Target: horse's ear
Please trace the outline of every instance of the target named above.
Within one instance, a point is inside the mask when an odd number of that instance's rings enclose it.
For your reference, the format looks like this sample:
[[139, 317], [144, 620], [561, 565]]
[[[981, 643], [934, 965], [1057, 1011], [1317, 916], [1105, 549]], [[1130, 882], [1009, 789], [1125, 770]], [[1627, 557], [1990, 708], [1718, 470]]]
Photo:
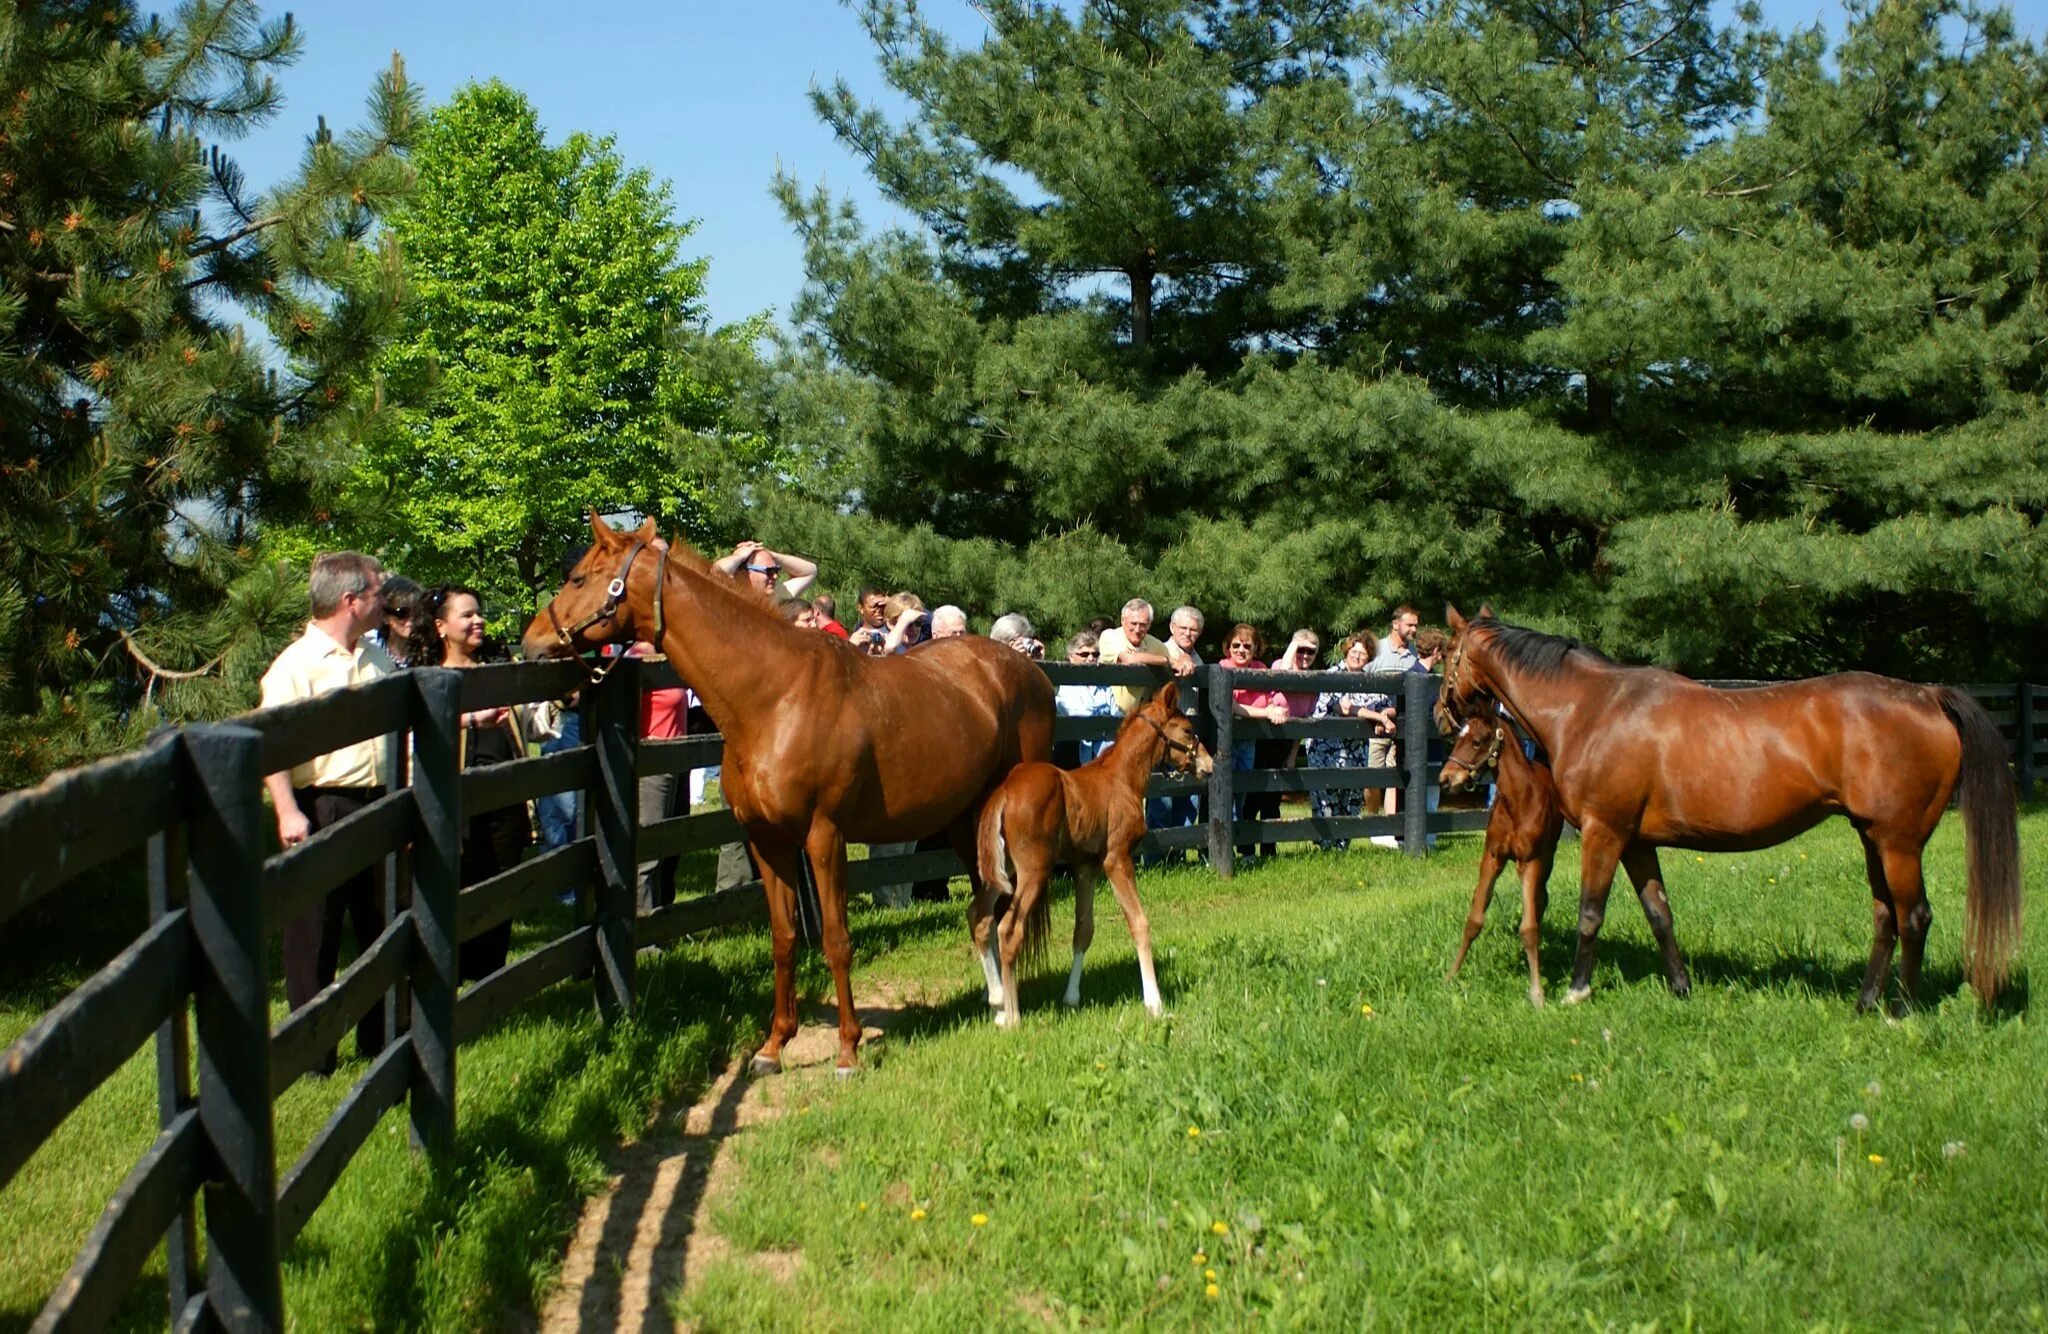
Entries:
[[1468, 623], [1458, 610], [1454, 604], [1447, 603], [1445, 612], [1447, 624], [1454, 634], [1462, 634], [1466, 628]]
[[593, 505], [588, 512], [591, 526], [595, 540], [601, 545], [609, 547], [616, 541], [617, 535], [615, 530], [604, 520]]
[[1482, 619], [1495, 619], [1495, 614], [1489, 603], [1482, 603], [1477, 616]]
[[1162, 702], [1163, 710], [1170, 714], [1179, 711], [1179, 689], [1178, 682], [1169, 680], [1158, 691], [1158, 697]]
[[650, 543], [658, 538], [658, 529], [654, 519], [650, 517], [644, 520], [642, 525], [635, 535], [636, 539], [643, 543]]

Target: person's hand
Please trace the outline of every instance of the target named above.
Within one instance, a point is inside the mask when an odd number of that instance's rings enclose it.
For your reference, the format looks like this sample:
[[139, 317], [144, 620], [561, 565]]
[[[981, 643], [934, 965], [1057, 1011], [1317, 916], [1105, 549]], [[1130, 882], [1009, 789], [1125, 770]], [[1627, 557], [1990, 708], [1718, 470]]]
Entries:
[[749, 539], [737, 543], [729, 555], [739, 558], [739, 563], [744, 565], [762, 546], [761, 542]]
[[310, 822], [303, 812], [295, 807], [289, 810], [282, 808], [278, 809], [277, 816], [280, 844], [285, 848], [291, 848], [305, 841], [310, 832]]
[[1287, 722], [1289, 718], [1289, 711], [1285, 702], [1276, 702], [1268, 707], [1268, 720], [1276, 724], [1281, 724]]
[[902, 610], [891, 628], [899, 629], [907, 627], [924, 613], [912, 607], [907, 607]]
[[1184, 654], [1171, 655], [1170, 660], [1173, 672], [1178, 677], [1185, 677], [1193, 674], [1196, 669], [1193, 660]]

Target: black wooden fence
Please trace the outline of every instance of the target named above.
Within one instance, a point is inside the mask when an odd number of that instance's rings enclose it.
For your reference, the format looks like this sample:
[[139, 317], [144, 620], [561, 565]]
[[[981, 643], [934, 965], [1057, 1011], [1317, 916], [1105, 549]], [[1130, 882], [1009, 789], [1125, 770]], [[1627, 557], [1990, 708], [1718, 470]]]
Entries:
[[[444, 1154], [455, 1138], [458, 1046], [555, 982], [587, 976], [607, 1016], [633, 1009], [636, 949], [765, 914], [759, 881], [636, 915], [636, 865], [738, 839], [738, 823], [722, 809], [638, 824], [637, 778], [716, 765], [720, 737], [642, 742], [638, 733], [640, 691], [675, 679], [665, 665], [627, 661], [584, 700], [586, 746], [466, 772], [458, 767], [461, 712], [560, 697], [584, 682], [580, 666], [563, 663], [410, 672], [351, 691], [219, 724], [166, 732], [141, 751], [61, 774], [34, 789], [0, 798], [0, 845], [9, 849], [10, 873], [0, 884], [0, 923], [108, 860], [147, 847], [150, 927], [12, 1044], [0, 1069], [0, 1190], [80, 1103], [155, 1037], [160, 1133], [117, 1190], [35, 1324], [37, 1329], [93, 1329], [107, 1321], [158, 1243], [167, 1246], [170, 1324], [177, 1329], [279, 1330], [285, 1325], [279, 1261], [383, 1114], [404, 1101], [417, 1145]], [[1257, 673], [1250, 685], [1304, 691], [1383, 689], [1400, 700], [1400, 767], [1233, 771], [1232, 745], [1261, 738], [1363, 737], [1366, 724], [1343, 718], [1269, 724], [1232, 716], [1230, 670], [1209, 666], [1182, 682], [1218, 768], [1207, 784], [1154, 777], [1151, 795], [1199, 794], [1206, 808], [1198, 824], [1149, 833], [1146, 851], [1200, 848], [1227, 878], [1237, 844], [1400, 834], [1410, 855], [1422, 855], [1428, 834], [1481, 827], [1485, 812], [1429, 812], [1431, 711], [1436, 681], [1419, 673], [1374, 681], [1337, 673]], [[360, 870], [382, 864], [386, 889], [385, 930], [320, 997], [270, 1028], [267, 941], [282, 925]], [[267, 855], [275, 822], [261, 801], [261, 777], [348, 744], [381, 736], [398, 785], [358, 813], [284, 852]], [[582, 836], [473, 887], [459, 886], [459, 833], [467, 817], [566, 789], [588, 794]], [[272, 1135], [272, 1103], [373, 1007], [385, 1008], [387, 1041], [302, 1155], [279, 1174]], [[457, 944], [573, 889], [580, 900], [575, 927], [457, 994]], [[1406, 794], [1402, 815], [1252, 822], [1231, 819], [1233, 797], [1248, 793], [1390, 787]], [[2041, 754], [2033, 685], [1975, 687], [2014, 741], [2014, 762], [2028, 795]], [[862, 860], [848, 870], [851, 891], [952, 874], [962, 868], [950, 850]], [[1047, 665], [1055, 683], [1154, 684], [1159, 669]], [[1061, 739], [1109, 736], [1116, 719], [1061, 719]]]

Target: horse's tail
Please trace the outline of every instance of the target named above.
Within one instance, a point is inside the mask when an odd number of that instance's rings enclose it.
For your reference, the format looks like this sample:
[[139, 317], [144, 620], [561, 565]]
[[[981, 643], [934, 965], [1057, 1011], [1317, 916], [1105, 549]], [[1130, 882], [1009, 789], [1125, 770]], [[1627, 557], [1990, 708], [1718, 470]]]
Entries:
[[1962, 758], [1957, 787], [1958, 801], [1964, 820], [1967, 848], [1967, 890], [1964, 932], [1965, 966], [1968, 980], [1988, 1010], [2005, 980], [2021, 936], [2022, 882], [2015, 786], [2007, 763], [2005, 741], [1985, 709], [1965, 691], [1945, 686], [1939, 691], [1941, 704], [1962, 739]]
[[1014, 879], [1003, 830], [1004, 794], [1000, 788], [987, 802], [982, 814], [977, 839], [979, 874], [985, 888], [997, 903], [1014, 895]]

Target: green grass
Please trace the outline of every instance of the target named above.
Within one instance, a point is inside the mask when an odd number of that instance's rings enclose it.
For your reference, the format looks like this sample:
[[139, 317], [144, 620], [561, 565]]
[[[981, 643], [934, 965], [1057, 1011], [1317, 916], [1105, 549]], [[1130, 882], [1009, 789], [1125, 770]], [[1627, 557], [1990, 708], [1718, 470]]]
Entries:
[[[1677, 926], [1697, 983], [1689, 1005], [1668, 997], [1639, 910], [1617, 891], [1590, 1004], [1531, 1011], [1505, 902], [1455, 985], [1442, 981], [1471, 887], [1476, 843], [1452, 839], [1426, 864], [1377, 851], [1285, 856], [1226, 885], [1196, 868], [1143, 877], [1170, 1016], [1145, 1018], [1126, 936], [1106, 892], [1080, 1012], [1060, 1009], [1069, 900], [1056, 907], [1054, 959], [1026, 983], [1020, 1033], [990, 1027], [957, 902], [855, 916], [860, 985], [892, 985], [929, 1000], [844, 1083], [789, 1076], [801, 1110], [736, 1141], [740, 1175], [714, 1223], [735, 1249], [674, 1303], [705, 1328], [1245, 1323], [1255, 1315], [1323, 1327], [1397, 1324], [2042, 1327], [2048, 1298], [2048, 1059], [2021, 979], [2002, 1017], [1987, 1023], [1958, 992], [1961, 844], [1951, 821], [1929, 852], [1936, 916], [1925, 1008], [1901, 1023], [1850, 1014], [1870, 924], [1854, 835], [1838, 823], [1767, 854], [1667, 860]], [[403, 1111], [385, 1120], [288, 1256], [285, 1299], [297, 1328], [499, 1329], [539, 1305], [607, 1148], [689, 1101], [727, 1057], [757, 1041], [768, 1010], [768, 950], [760, 932], [735, 932], [642, 961], [641, 1019], [607, 1034], [591, 1012], [587, 984], [568, 983], [462, 1052], [457, 1161], [437, 1177], [405, 1148]], [[0, 1330], [24, 1328], [155, 1126], [147, 1050], [94, 1097], [0, 1196]], [[277, 1110], [280, 1166], [288, 1164], [363, 1067], [345, 1061], [342, 1077], [290, 1089]], [[90, 955], [0, 989], [0, 1042], [21, 1031]], [[1569, 964], [1576, 845], [1565, 845], [1543, 961], [1554, 990]], [[124, 1311], [124, 1326], [161, 1324], [161, 1287], [142, 1283]], [[2029, 814], [2021, 831], [2030, 867], [2041, 866], [2048, 815]], [[747, 1256], [766, 1250], [801, 1253], [792, 1278], [772, 1277]], [[806, 998], [830, 995], [814, 952], [799, 969]], [[551, 921], [522, 926], [518, 949], [562, 928]], [[685, 868], [686, 887], [709, 878], [706, 853]], [[2029, 939], [2044, 925], [2036, 891]]]
[[[1107, 924], [1090, 959], [1083, 1009], [1060, 1010], [1064, 949], [1025, 989], [1023, 1030], [1004, 1034], [985, 1022], [978, 969], [952, 941], [919, 942], [866, 965], [870, 976], [949, 981], [952, 1002], [854, 1082], [816, 1089], [801, 1111], [744, 1139], [739, 1183], [714, 1221], [736, 1248], [675, 1303], [706, 1328], [913, 1328], [1300, 1323], [1318, 1327], [2042, 1327], [2048, 1298], [2048, 1052], [2021, 982], [2002, 1017], [1987, 1023], [1958, 986], [1961, 843], [1951, 821], [1929, 851], [1936, 911], [1925, 1007], [1900, 1023], [1851, 1013], [1869, 938], [1868, 894], [1852, 832], [1839, 823], [1761, 855], [1665, 858], [1679, 931], [1697, 986], [1690, 1004], [1669, 997], [1641, 913], [1624, 892], [1612, 904], [1591, 1003], [1532, 1011], [1505, 903], [1456, 984], [1443, 981], [1477, 858], [1469, 842], [1420, 866], [1384, 853], [1282, 858], [1227, 885], [1192, 869], [1145, 879], [1170, 1016], [1151, 1022], [1136, 1005], [1136, 971], [1121, 929]], [[1569, 967], [1576, 844], [1565, 844], [1543, 964], [1554, 986]], [[2048, 818], [2028, 816], [2022, 839], [2039, 868]], [[769, 1251], [802, 1255], [791, 1277], [747, 1258]], [[2036, 892], [2029, 927], [2038, 942], [2044, 915]]]

